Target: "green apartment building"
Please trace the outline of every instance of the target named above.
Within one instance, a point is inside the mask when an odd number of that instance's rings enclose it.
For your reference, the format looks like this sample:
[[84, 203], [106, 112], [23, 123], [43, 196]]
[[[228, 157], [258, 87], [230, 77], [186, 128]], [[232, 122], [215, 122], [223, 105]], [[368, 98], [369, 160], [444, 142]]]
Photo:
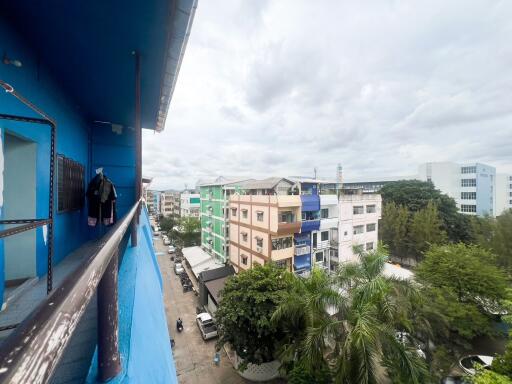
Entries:
[[228, 214], [229, 196], [234, 192], [237, 182], [244, 181], [240, 179], [228, 179], [220, 177], [211, 182], [199, 183], [200, 195], [201, 233], [201, 245], [203, 249], [213, 257], [223, 263], [229, 260], [229, 223]]

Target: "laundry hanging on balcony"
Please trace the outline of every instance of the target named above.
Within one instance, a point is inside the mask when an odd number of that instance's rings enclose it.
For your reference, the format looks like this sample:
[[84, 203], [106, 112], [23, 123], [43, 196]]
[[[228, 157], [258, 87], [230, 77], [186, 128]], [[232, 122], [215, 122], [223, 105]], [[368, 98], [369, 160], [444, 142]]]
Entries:
[[108, 226], [116, 222], [116, 202], [117, 196], [114, 184], [109, 178], [105, 176], [101, 170], [90, 182], [87, 189], [86, 196], [88, 203], [88, 226], [97, 226], [98, 220], [102, 220], [102, 224]]

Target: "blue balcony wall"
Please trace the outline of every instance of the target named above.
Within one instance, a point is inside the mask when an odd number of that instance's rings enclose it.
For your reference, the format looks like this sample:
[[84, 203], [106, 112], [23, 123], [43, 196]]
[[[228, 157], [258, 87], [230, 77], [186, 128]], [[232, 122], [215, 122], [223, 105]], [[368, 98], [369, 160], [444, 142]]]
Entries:
[[[0, 16], [0, 51], [7, 54], [9, 58], [21, 61], [22, 67], [0, 64], [0, 79], [12, 85], [15, 89], [57, 121], [57, 131], [56, 152], [74, 160], [85, 166], [88, 175], [88, 143], [89, 127], [78, 109], [62, 90], [31, 47], [27, 45], [15, 30]], [[0, 120], [2, 143], [6, 131], [37, 144], [36, 161], [36, 215], [39, 219], [48, 217], [49, 170], [50, 152], [50, 128], [44, 125]], [[77, 211], [69, 213], [55, 213], [55, 237], [54, 262], [58, 263], [67, 254], [82, 244], [87, 239], [87, 233], [83, 230], [86, 224], [85, 211]], [[2, 90], [0, 94], [0, 113], [39, 117], [15, 98]], [[39, 277], [47, 272], [47, 251], [45, 237], [45, 229], [39, 227], [36, 231], [36, 272]], [[3, 241], [0, 242], [0, 297], [3, 297], [4, 275]], [[2, 213], [3, 201], [0, 200], [0, 214], [3, 219], [7, 219]], [[3, 143], [1, 149], [3, 159]], [[4, 186], [2, 178], [2, 192]]]
[[[144, 208], [141, 218], [141, 224], [138, 230], [139, 245], [134, 248], [128, 247], [124, 255], [119, 274], [119, 343], [122, 365], [122, 372], [108, 383], [178, 383], [171, 347], [163, 301], [162, 286], [162, 280], [152, 242], [151, 228], [146, 210]], [[96, 350], [86, 383], [96, 383], [98, 369], [97, 364], [97, 350]]]
[[113, 128], [111, 124], [94, 124], [92, 131], [92, 143], [91, 141], [92, 163], [90, 177], [94, 177], [96, 168], [102, 167], [105, 175], [109, 177], [115, 185], [118, 197], [116, 204], [118, 217], [121, 217], [128, 212], [135, 202], [136, 153], [135, 148], [135, 132], [133, 127], [118, 126]]
[[319, 211], [320, 209], [320, 199], [318, 195], [301, 195], [302, 210], [303, 212], [312, 211]]
[[321, 229], [320, 228], [320, 220], [311, 220], [309, 221], [302, 221], [301, 224], [301, 232], [309, 232], [317, 230]]

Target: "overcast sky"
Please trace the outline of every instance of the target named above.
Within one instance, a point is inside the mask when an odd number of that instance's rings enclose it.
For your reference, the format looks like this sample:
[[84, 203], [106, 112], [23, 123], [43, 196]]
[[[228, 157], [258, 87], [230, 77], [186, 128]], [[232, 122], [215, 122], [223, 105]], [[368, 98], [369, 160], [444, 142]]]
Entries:
[[146, 130], [143, 135], [143, 175], [155, 178], [152, 187], [157, 189], [193, 187], [198, 179], [227, 175], [262, 177], [269, 176], [312, 175], [315, 166], [320, 177], [334, 177], [337, 163], [342, 163], [346, 179], [415, 174], [419, 163], [430, 161], [482, 162], [494, 165], [499, 173], [512, 171], [512, 1], [356, 1], [312, 1], [200, 0], [164, 132], [157, 134]]

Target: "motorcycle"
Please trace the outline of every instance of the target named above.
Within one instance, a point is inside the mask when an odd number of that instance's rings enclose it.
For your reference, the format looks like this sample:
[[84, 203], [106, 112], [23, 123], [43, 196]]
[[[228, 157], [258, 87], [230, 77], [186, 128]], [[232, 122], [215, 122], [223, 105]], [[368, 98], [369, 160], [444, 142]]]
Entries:
[[181, 319], [178, 319], [176, 323], [177, 330], [178, 332], [182, 332], [183, 330], [183, 324]]

